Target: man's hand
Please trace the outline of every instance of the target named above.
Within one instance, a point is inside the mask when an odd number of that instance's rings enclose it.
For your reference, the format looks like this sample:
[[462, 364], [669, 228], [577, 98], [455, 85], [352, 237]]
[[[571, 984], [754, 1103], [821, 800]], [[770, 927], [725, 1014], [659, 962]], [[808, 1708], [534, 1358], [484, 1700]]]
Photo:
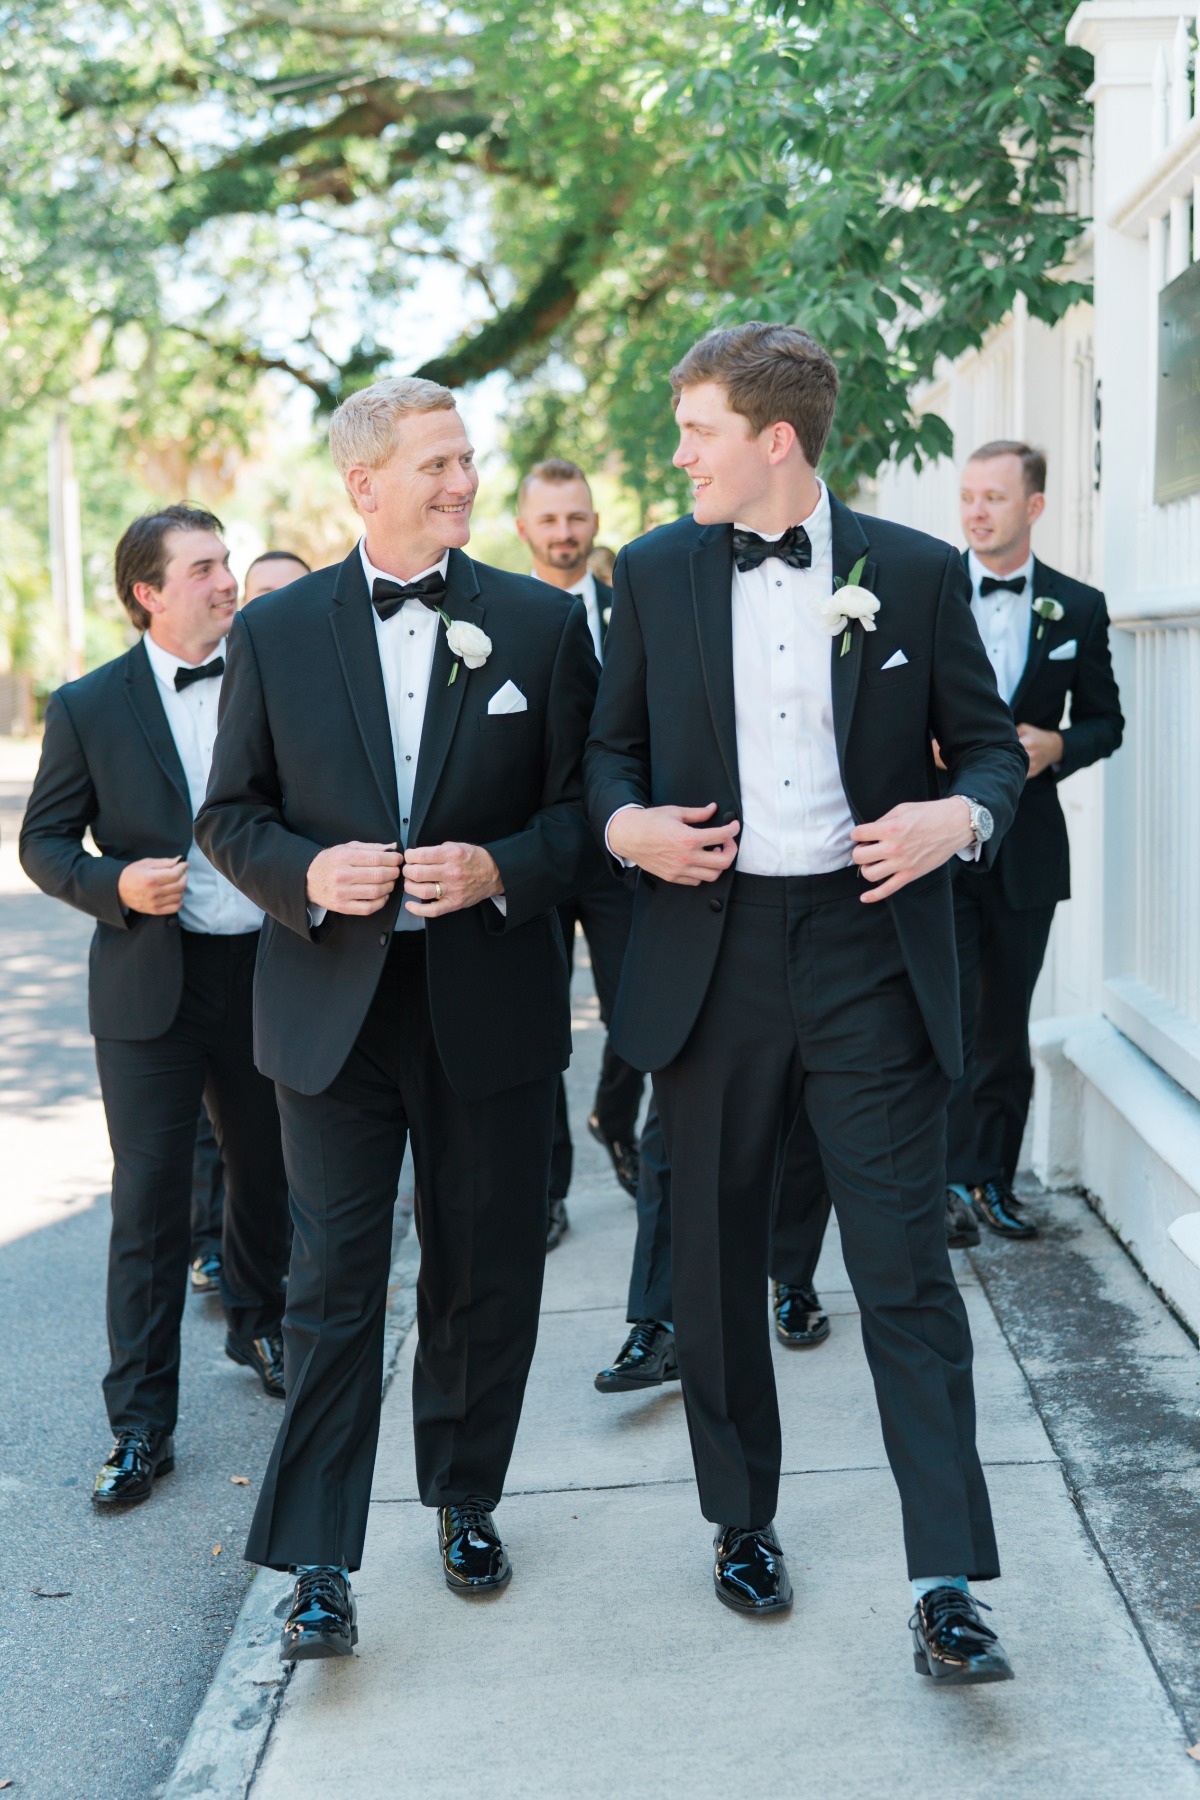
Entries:
[[715, 802], [699, 808], [668, 806], [623, 809], [614, 815], [608, 827], [608, 845], [614, 853], [660, 879], [680, 885], [695, 886], [716, 880], [736, 859], [739, 821], [720, 826], [705, 824], [717, 810]]
[[352, 841], [320, 851], [307, 870], [306, 897], [310, 903], [334, 913], [362, 916], [373, 914], [385, 905], [397, 881], [404, 857], [397, 845]]
[[854, 827], [852, 835], [857, 846], [852, 856], [868, 881], [879, 884], [860, 897], [864, 903], [878, 902], [946, 862], [952, 855], [973, 843], [968, 802], [959, 795], [941, 800], [900, 804], [874, 823]]
[[410, 848], [405, 857], [405, 910], [421, 918], [435, 918], [473, 906], [483, 900], [501, 895], [504, 890], [498, 867], [489, 852], [476, 845], [448, 841], [439, 845]]
[[1062, 761], [1065, 749], [1062, 734], [1057, 731], [1046, 731], [1021, 722], [1017, 727], [1018, 737], [1029, 758], [1029, 767], [1026, 779], [1031, 779], [1040, 774], [1046, 768]]
[[183, 857], [161, 858], [147, 857], [127, 864], [120, 873], [117, 886], [119, 900], [129, 911], [154, 916], [177, 914], [182, 904], [188, 879], [188, 864]]

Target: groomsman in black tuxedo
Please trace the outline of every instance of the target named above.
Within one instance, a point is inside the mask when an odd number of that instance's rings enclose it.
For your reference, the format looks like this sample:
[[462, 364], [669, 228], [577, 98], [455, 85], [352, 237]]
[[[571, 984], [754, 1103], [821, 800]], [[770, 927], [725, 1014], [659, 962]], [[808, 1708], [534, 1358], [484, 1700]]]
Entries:
[[497, 1590], [512, 1573], [491, 1513], [501, 1498], [536, 1336], [545, 1257], [548, 1173], [557, 1081], [571, 1054], [567, 961], [556, 907], [589, 882], [601, 859], [581, 809], [581, 755], [599, 674], [582, 603], [465, 556], [478, 473], [452, 392], [423, 379], [382, 380], [348, 398], [330, 421], [330, 447], [365, 531], [347, 560], [256, 601], [234, 624], [222, 721], [198, 837], [215, 864], [267, 914], [255, 986], [256, 1060], [278, 1093], [295, 1228], [285, 1323], [288, 1402], [251, 1529], [247, 1558], [298, 1575], [281, 1651], [285, 1660], [349, 1654], [358, 1634], [348, 1574], [360, 1565], [377, 1441], [393, 1208], [407, 1139], [413, 1142], [421, 1255], [413, 1396], [418, 1485], [424, 1504], [436, 1508], [445, 1582], [459, 1595]]
[[[694, 515], [650, 533], [622, 551], [615, 571], [613, 620], [585, 764], [590, 816], [617, 864], [637, 869], [633, 925], [611, 1028], [617, 1052], [653, 1074], [672, 1172], [673, 1296], [677, 1351], [702, 1508], [716, 1526], [714, 1584], [723, 1603], [755, 1616], [787, 1609], [792, 1592], [774, 1523], [782, 1447], [764, 1299], [774, 1172], [802, 1099], [817, 1140], [858, 1304], [889, 1457], [900, 1492], [914, 1607], [914, 1653], [919, 1671], [953, 1682], [1004, 1679], [1012, 1673], [967, 1584], [999, 1573], [986, 1486], [976, 1448], [969, 1323], [951, 1271], [945, 1228], [945, 1115], [950, 1086], [962, 1064], [949, 863], [957, 856], [989, 860], [1014, 813], [1028, 763], [974, 627], [961, 559], [949, 545], [843, 507], [814, 473], [832, 422], [838, 380], [830, 355], [798, 328], [757, 323], [709, 333], [671, 373], [681, 445], [674, 459], [693, 481]], [[938, 799], [932, 737], [948, 765], [950, 793]]]
[[1046, 458], [1023, 442], [988, 442], [973, 453], [962, 472], [960, 503], [972, 608], [1002, 696], [1010, 705], [1030, 766], [1015, 819], [991, 865], [959, 868], [954, 886], [965, 1065], [950, 1098], [948, 1137], [948, 1218], [959, 1243], [979, 1241], [972, 1208], [996, 1234], [1029, 1239], [1038, 1231], [1012, 1190], [1033, 1087], [1028, 1017], [1057, 902], [1070, 896], [1069, 842], [1057, 786], [1070, 775], [1118, 749], [1124, 722], [1109, 652], [1107, 613], [1103, 593], [1051, 568], [1033, 556], [1030, 535], [1045, 506]]
[[[612, 602], [612, 589], [589, 572], [588, 561], [600, 523], [585, 474], [575, 463], [556, 457], [533, 466], [520, 483], [516, 521], [519, 536], [530, 547], [534, 576], [550, 585], [583, 601], [596, 656], [602, 661]], [[587, 939], [602, 1021], [608, 1025], [630, 927], [632, 898], [626, 886], [603, 867], [586, 889], [558, 908], [569, 959], [572, 963], [577, 921]], [[638, 1118], [645, 1077], [615, 1054], [606, 1040], [599, 1081], [588, 1122], [589, 1132], [607, 1149], [620, 1185], [633, 1197], [638, 1190]], [[547, 1250], [557, 1247], [569, 1225], [565, 1202], [574, 1166], [565, 1085], [560, 1078], [550, 1174]]]
[[[116, 588], [142, 638], [132, 650], [53, 694], [48, 706], [42, 755], [21, 834], [21, 864], [39, 887], [97, 919], [89, 960], [89, 1015], [114, 1162], [107, 1309], [111, 1361], [103, 1389], [116, 1442], [94, 1485], [93, 1500], [102, 1506], [140, 1502], [173, 1466], [179, 1378], [179, 1331], [188, 1277], [193, 1149], [203, 1096], [227, 1173], [218, 1285], [227, 1321], [226, 1354], [255, 1371], [268, 1393], [282, 1398], [282, 1281], [286, 1266], [287, 1193], [274, 1093], [253, 1065], [251, 1035], [252, 979], [263, 914], [215, 870], [193, 841], [192, 822], [205, 790], [216, 731], [225, 644], [238, 597], [218, 519], [206, 511], [179, 504], [133, 522], [116, 548]], [[98, 857], [83, 846], [89, 828]]]

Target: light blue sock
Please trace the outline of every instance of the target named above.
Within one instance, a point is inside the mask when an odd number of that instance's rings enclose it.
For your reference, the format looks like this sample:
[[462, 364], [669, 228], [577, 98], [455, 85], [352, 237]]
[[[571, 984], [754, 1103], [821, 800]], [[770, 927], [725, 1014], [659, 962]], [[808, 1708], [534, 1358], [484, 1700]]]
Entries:
[[913, 1579], [911, 1584], [914, 1605], [927, 1593], [938, 1587], [953, 1587], [969, 1593], [968, 1577], [962, 1576], [950, 1576], [939, 1575]]
[[971, 1190], [967, 1184], [958, 1182], [947, 1182], [947, 1188], [957, 1194], [964, 1203], [969, 1205], [971, 1201]]

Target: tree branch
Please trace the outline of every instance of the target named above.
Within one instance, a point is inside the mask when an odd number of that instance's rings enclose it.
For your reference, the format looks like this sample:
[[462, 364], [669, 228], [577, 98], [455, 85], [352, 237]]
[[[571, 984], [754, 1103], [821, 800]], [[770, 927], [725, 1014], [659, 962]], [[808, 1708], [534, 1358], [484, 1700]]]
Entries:
[[419, 367], [415, 374], [452, 388], [476, 381], [496, 370], [509, 365], [518, 352], [545, 341], [573, 310], [579, 298], [580, 286], [572, 270], [588, 241], [584, 233], [574, 229], [563, 236], [555, 260], [546, 267], [526, 296], [507, 308], [451, 350]]
[[455, 35], [434, 35], [380, 19], [329, 12], [307, 12], [298, 6], [285, 4], [278, 0], [275, 4], [259, 5], [251, 15], [225, 35], [281, 24], [311, 34], [345, 40], [375, 40], [429, 55], [453, 56], [462, 54], [465, 40]]
[[286, 374], [314, 394], [323, 410], [331, 410], [337, 403], [338, 395], [333, 382], [324, 381], [282, 357], [271, 357], [251, 346], [218, 342], [198, 330], [180, 323], [172, 323], [169, 328], [189, 337], [235, 365], [265, 372], [280, 372]]

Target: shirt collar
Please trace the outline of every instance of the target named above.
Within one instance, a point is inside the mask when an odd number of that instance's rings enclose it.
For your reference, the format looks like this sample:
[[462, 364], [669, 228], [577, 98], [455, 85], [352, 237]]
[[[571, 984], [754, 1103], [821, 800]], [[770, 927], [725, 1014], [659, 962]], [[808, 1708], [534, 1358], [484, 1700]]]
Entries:
[[[359, 543], [359, 551], [369, 593], [373, 590], [373, 584], [376, 579], [398, 582], [400, 578], [378, 569], [372, 564], [368, 556], [364, 536]], [[448, 568], [449, 549], [447, 548], [437, 562], [417, 574], [407, 578], [409, 582], [418, 580], [431, 573], [440, 572], [445, 575]]]
[[595, 579], [590, 570], [585, 570], [584, 574], [579, 581], [566, 591], [571, 594], [584, 599], [585, 605], [594, 602], [596, 598]]
[[[812, 555], [812, 563], [816, 564], [830, 555], [832, 540], [832, 522], [828, 491], [822, 480], [817, 477], [818, 495], [817, 501], [809, 516], [795, 523], [803, 526], [809, 538]], [[771, 542], [782, 536], [782, 532], [772, 534], [757, 532], [766, 542]], [[734, 529], [754, 531], [756, 529], [744, 525], [739, 521], [734, 521]]]
[[224, 638], [201, 664], [192, 664], [184, 661], [166, 650], [155, 641], [147, 630], [143, 635], [143, 642], [155, 676], [163, 685], [175, 692], [175, 675], [178, 670], [203, 666], [208, 662], [225, 655], [226, 645]]
[[[987, 596], [991, 600], [1028, 599], [1031, 604], [1034, 597], [1033, 587], [1034, 579], [1034, 556], [1032, 550], [1026, 562], [1003, 579], [1025, 576], [1026, 587], [1020, 595], [1004, 592]], [[984, 566], [973, 549], [968, 548], [968, 571], [972, 584], [973, 598], [980, 599], [980, 582], [986, 576], [993, 573]]]

